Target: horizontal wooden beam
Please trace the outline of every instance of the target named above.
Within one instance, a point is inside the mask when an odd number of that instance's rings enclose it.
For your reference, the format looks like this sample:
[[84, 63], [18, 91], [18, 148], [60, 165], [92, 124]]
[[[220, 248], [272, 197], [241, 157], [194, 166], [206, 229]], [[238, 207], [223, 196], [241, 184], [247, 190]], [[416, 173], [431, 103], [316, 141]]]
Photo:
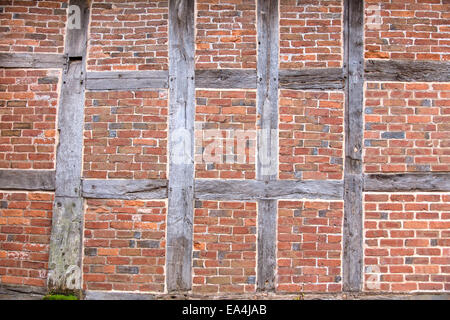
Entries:
[[112, 180], [82, 180], [82, 194], [85, 198], [108, 199], [125, 199], [129, 200], [140, 199], [163, 199], [167, 198], [167, 180], [123, 180], [116, 179]]
[[168, 72], [166, 71], [154, 70], [156, 71], [135, 71], [113, 72], [87, 72], [86, 89], [89, 90], [142, 90], [151, 88], [155, 89], [162, 88], [168, 88]]
[[283, 89], [304, 90], [343, 90], [345, 82], [344, 71], [342, 68], [326, 68], [324, 69], [310, 69], [288, 70], [279, 70], [279, 87]]
[[66, 62], [66, 57], [62, 54], [54, 54], [32, 53], [0, 53], [0, 68], [63, 68]]
[[253, 200], [276, 199], [319, 199], [340, 200], [343, 196], [343, 182], [330, 180], [326, 181], [321, 180], [315, 181], [309, 180], [305, 181], [289, 180], [258, 181], [254, 180], [226, 180], [204, 179], [197, 179], [195, 182], [195, 190], [194, 195], [196, 199], [211, 200]]
[[39, 170], [0, 170], [0, 190], [25, 190], [48, 191], [55, 191], [55, 171]]
[[211, 88], [234, 89], [256, 89], [256, 85], [257, 77], [256, 70], [228, 69], [219, 69], [215, 70], [195, 70], [195, 84], [197, 88]]
[[443, 173], [417, 173], [395, 174], [366, 174], [364, 177], [364, 191], [369, 192], [412, 192], [416, 191], [431, 192], [450, 192], [450, 173], [447, 172]]
[[450, 81], [450, 62], [419, 61], [399, 60], [367, 60], [365, 63], [365, 81], [391, 81], [414, 82], [446, 82]]

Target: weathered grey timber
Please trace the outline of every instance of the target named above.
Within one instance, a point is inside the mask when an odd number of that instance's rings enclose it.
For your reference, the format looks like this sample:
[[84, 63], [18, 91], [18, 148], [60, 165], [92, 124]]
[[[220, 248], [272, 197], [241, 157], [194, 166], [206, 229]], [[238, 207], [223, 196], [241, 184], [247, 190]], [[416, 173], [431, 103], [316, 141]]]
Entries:
[[190, 291], [192, 282], [192, 249], [194, 166], [193, 160], [194, 150], [195, 81], [194, 58], [194, 22], [195, 0], [169, 0], [169, 113], [169, 170], [167, 232], [166, 267], [166, 283], [168, 292]]
[[450, 173], [447, 172], [443, 173], [416, 173], [394, 174], [368, 174], [364, 175], [364, 191], [381, 192], [412, 192], [416, 191], [433, 192], [439, 191], [440, 192], [450, 192]]
[[113, 199], [126, 199], [130, 200], [135, 199], [167, 199], [167, 180], [124, 180], [114, 179], [112, 180], [82, 180], [82, 194], [84, 198]]
[[152, 88], [168, 88], [168, 71], [154, 70], [156, 71], [137, 71], [115, 72], [87, 72], [86, 89], [89, 90], [140, 90]]
[[0, 190], [30, 190], [51, 191], [55, 190], [55, 171], [50, 171], [44, 170], [40, 171], [32, 170], [0, 170]]
[[345, 0], [344, 5], [344, 68], [347, 75], [346, 94], [345, 129], [346, 137], [345, 156], [344, 191], [344, 223], [343, 237], [344, 241], [343, 256], [343, 287], [345, 291], [359, 292], [362, 287], [363, 246], [362, 241], [363, 226], [362, 221], [362, 191], [363, 187], [362, 170], [363, 111], [364, 62], [363, 51], [363, 36], [364, 2], [359, 0]]
[[343, 182], [338, 180], [315, 181], [311, 180], [304, 181], [296, 180], [282, 180], [266, 181], [244, 180], [227, 180], [205, 179], [195, 179], [195, 191], [194, 195], [196, 199], [211, 200], [265, 200], [288, 199], [317, 199], [342, 200], [343, 196]]
[[398, 60], [390, 60], [386, 61], [382, 60], [367, 60], [365, 63], [365, 79], [368, 81], [391, 81], [414, 82], [446, 82], [450, 81], [450, 62], [436, 61], [420, 61]]
[[62, 54], [53, 54], [31, 53], [0, 53], [0, 68], [52, 68], [63, 68], [66, 62], [66, 57]]
[[141, 293], [143, 294], [138, 293], [116, 292], [96, 291], [92, 291], [88, 290], [85, 294], [85, 299], [83, 300], [155, 300], [156, 295]]
[[279, 70], [279, 87], [282, 89], [307, 90], [343, 90], [345, 85], [344, 70], [341, 68], [327, 68], [325, 69], [310, 69], [288, 70]]
[[[258, 130], [257, 148], [256, 179], [262, 181], [276, 180], [278, 173], [278, 89], [279, 85], [278, 74], [278, 59], [279, 43], [278, 0], [258, 0], [257, 5], [257, 33], [258, 49], [257, 72], [257, 100]], [[275, 248], [277, 209], [277, 200], [258, 200], [258, 250], [257, 291], [275, 291], [276, 252]]]
[[81, 288], [81, 272], [83, 204], [83, 200], [81, 196], [81, 177], [85, 87], [85, 71], [87, 39], [87, 33], [89, 22], [89, 5], [87, 0], [71, 0], [69, 5], [76, 5], [80, 7], [81, 18], [80, 29], [67, 29], [65, 49], [67, 57], [67, 64], [63, 72], [58, 120], [59, 143], [57, 147], [56, 162], [56, 176], [55, 201], [53, 206], [52, 227], [49, 255], [48, 289], [54, 291], [65, 291], [70, 290], [79, 292]]
[[216, 70], [195, 70], [196, 79], [195, 84], [197, 88], [206, 88], [237, 89], [256, 89], [256, 85], [257, 79], [256, 70], [228, 69], [220, 69]]

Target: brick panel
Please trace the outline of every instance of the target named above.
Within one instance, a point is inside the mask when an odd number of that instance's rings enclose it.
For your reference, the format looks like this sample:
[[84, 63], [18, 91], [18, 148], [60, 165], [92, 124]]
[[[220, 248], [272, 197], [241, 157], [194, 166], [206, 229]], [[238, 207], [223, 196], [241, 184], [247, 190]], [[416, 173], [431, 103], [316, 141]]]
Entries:
[[49, 244], [51, 231], [52, 215], [52, 205], [54, 197], [52, 193], [32, 192], [12, 192], [0, 191], [0, 284], [23, 285], [45, 287], [47, 277]]
[[0, 128], [0, 168], [23, 169], [54, 169], [56, 131], [56, 120], [58, 100], [58, 85], [61, 72], [57, 70], [38, 70], [0, 69], [0, 115], [1, 119]]
[[366, 172], [409, 172], [450, 171], [450, 83], [367, 83], [365, 97], [364, 166]]
[[21, 52], [28, 53], [32, 52], [39, 53], [64, 53], [64, 40], [67, 15], [68, 0], [36, 1], [20, 1], [16, 0], [4, 1], [0, 1], [0, 32], [2, 35], [0, 39], [0, 51], [5, 52]]
[[90, 199], [86, 203], [86, 212], [84, 218], [84, 246], [83, 269], [83, 286], [85, 290], [102, 290], [164, 292], [165, 240], [166, 216], [166, 202], [147, 200], [143, 201]]
[[337, 292], [342, 290], [342, 245], [343, 201], [334, 202], [326, 201], [280, 201], [278, 203], [277, 275], [277, 292], [289, 292], [293, 293], [304, 292]]
[[398, 292], [427, 291], [450, 291], [450, 194], [446, 193], [442, 194], [437, 193], [419, 194], [408, 193], [403, 194], [369, 193], [365, 195], [364, 234], [364, 290], [369, 291]]
[[115, 0], [111, 1], [101, 0], [93, 0], [89, 40], [88, 65], [89, 71], [134, 70], [168, 70], [168, 1], [157, 1], [139, 0], [129, 1]]
[[234, 294], [255, 292], [256, 272], [256, 220], [257, 214], [255, 202], [211, 201], [196, 201], [194, 213], [193, 262], [193, 292], [201, 294], [214, 294], [223, 293]]
[[227, 69], [231, 68], [256, 69], [256, 0], [221, 0], [217, 1], [197, 0], [196, 39], [196, 69]]
[[167, 90], [153, 90], [151, 91], [120, 91], [86, 92], [84, 143], [84, 162], [83, 173], [85, 178], [94, 178], [103, 179], [107, 178], [166, 179], [167, 155], [167, 119], [168, 105]]
[[365, 7], [365, 57], [369, 59], [400, 59], [450, 61], [450, 28], [449, 21], [450, 3], [446, 0], [435, 0], [431, 1], [415, 0], [406, 1], [390, 0], [365, 0]]
[[340, 92], [325, 92], [280, 90], [279, 107], [279, 144], [280, 148], [279, 161], [279, 179], [301, 179], [308, 180], [341, 179], [343, 175], [344, 111], [344, 94]]
[[196, 178], [244, 179], [255, 179], [256, 132], [256, 91], [230, 90], [197, 90], [196, 94], [195, 137], [195, 160]]
[[280, 0], [280, 68], [285, 69], [341, 67], [343, 58], [342, 39], [342, 25], [343, 5], [341, 0]]

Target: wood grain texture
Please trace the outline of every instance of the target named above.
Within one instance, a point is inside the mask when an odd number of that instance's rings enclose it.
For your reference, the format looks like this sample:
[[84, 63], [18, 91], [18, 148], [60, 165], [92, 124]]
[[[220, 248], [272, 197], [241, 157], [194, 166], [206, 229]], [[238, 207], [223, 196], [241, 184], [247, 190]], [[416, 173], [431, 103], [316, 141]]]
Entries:
[[399, 60], [367, 60], [365, 63], [365, 79], [368, 81], [390, 81], [413, 82], [446, 82], [450, 81], [450, 62], [438, 61], [421, 61]]
[[443, 173], [416, 173], [394, 174], [368, 174], [364, 175], [364, 191], [369, 192], [414, 192], [418, 191], [429, 192], [450, 192], [450, 173], [447, 172]]
[[220, 69], [216, 70], [195, 70], [195, 84], [197, 88], [207, 88], [230, 89], [256, 89], [257, 77], [256, 70], [232, 69]]
[[87, 40], [87, 32], [89, 24], [89, 4], [87, 0], [71, 0], [69, 5], [76, 5], [80, 7], [81, 19], [81, 29], [66, 29], [65, 53], [68, 58], [63, 72], [58, 115], [58, 123], [59, 141], [56, 152], [55, 201], [53, 206], [52, 227], [49, 254], [48, 289], [57, 292], [64, 292], [71, 291], [79, 293], [81, 289], [82, 245], [83, 198], [81, 196], [81, 179], [85, 91], [85, 72]]
[[[258, 131], [257, 144], [256, 179], [262, 181], [271, 181], [277, 179], [278, 171], [278, 89], [279, 85], [278, 72], [279, 38], [279, 23], [278, 0], [257, 0], [257, 32], [258, 48], [257, 71], [257, 110], [258, 120], [257, 125]], [[277, 200], [258, 200], [258, 251], [257, 291], [275, 291], [276, 252], [275, 245], [276, 225], [277, 205]]]
[[39, 170], [0, 170], [0, 190], [25, 190], [48, 191], [55, 191], [55, 171]]
[[194, 167], [193, 159], [194, 155], [194, 130], [195, 96], [194, 43], [194, 22], [195, 0], [169, 0], [169, 113], [169, 171], [167, 232], [166, 269], [166, 283], [168, 292], [181, 292], [190, 290], [192, 285], [192, 254]]
[[63, 68], [66, 62], [66, 57], [62, 54], [52, 54], [30, 53], [0, 53], [0, 68], [37, 68], [35, 69], [43, 68]]
[[166, 71], [154, 70], [156, 71], [137, 71], [115, 72], [87, 72], [86, 88], [89, 90], [140, 90], [152, 88], [168, 88], [168, 72]]
[[115, 179], [113, 180], [83, 180], [82, 185], [82, 194], [84, 198], [111, 199], [126, 199], [130, 200], [139, 199], [163, 199], [167, 198], [167, 180], [151, 180]]
[[344, 70], [341, 68], [326, 68], [324, 69], [311, 69], [289, 70], [279, 70], [279, 85], [280, 89], [307, 90], [342, 90], [345, 86]]
[[342, 200], [343, 196], [343, 182], [338, 180], [320, 180], [316, 181], [312, 180], [301, 181], [297, 180], [281, 180], [267, 181], [245, 180], [229, 180], [207, 179], [195, 179], [195, 198], [205, 200], [266, 200], [289, 199], [317, 199]]
[[363, 46], [364, 32], [364, 2], [359, 0], [345, 0], [344, 5], [344, 68], [347, 77], [346, 88], [345, 128], [346, 132], [344, 185], [344, 192], [343, 269], [343, 291], [360, 292], [362, 288], [363, 248], [362, 199], [363, 195], [362, 160], [363, 122], [364, 66]]

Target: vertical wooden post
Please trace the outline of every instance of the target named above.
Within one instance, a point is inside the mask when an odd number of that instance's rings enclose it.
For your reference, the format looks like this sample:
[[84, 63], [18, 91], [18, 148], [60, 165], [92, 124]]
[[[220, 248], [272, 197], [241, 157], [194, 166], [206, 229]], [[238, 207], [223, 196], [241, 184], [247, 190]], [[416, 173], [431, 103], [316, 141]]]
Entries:
[[[278, 0], [258, 0], [257, 7], [258, 58], [257, 67], [257, 95], [258, 133], [257, 170], [256, 179], [264, 181], [276, 180], [278, 175], [278, 71], [279, 37]], [[273, 291], [275, 287], [276, 251], [277, 200], [265, 199], [258, 201], [258, 254], [257, 287], [258, 291]]]
[[166, 268], [166, 274], [167, 292], [187, 291], [191, 289], [192, 283], [192, 254], [194, 163], [194, 124], [195, 102], [194, 35], [194, 22], [195, 0], [169, 0], [169, 106], [170, 110], [169, 123], [169, 171], [167, 233]]
[[344, 11], [344, 68], [347, 76], [346, 89], [345, 129], [346, 136], [345, 159], [344, 194], [344, 226], [343, 287], [344, 291], [351, 291], [356, 292], [361, 290], [362, 282], [363, 252], [362, 236], [363, 230], [363, 185], [362, 162], [363, 118], [364, 57], [363, 53], [364, 33], [364, 0], [345, 0]]
[[79, 14], [79, 29], [67, 28], [65, 52], [67, 58], [66, 65], [63, 71], [58, 119], [59, 143], [57, 147], [56, 162], [56, 179], [55, 199], [53, 208], [52, 229], [50, 244], [49, 261], [48, 288], [54, 291], [81, 290], [81, 275], [83, 215], [83, 200], [81, 196], [81, 178], [84, 112], [85, 90], [85, 70], [87, 39], [87, 33], [89, 22], [89, 6], [87, 0], [70, 0], [70, 6], [77, 6], [81, 10], [76, 10], [74, 14]]

